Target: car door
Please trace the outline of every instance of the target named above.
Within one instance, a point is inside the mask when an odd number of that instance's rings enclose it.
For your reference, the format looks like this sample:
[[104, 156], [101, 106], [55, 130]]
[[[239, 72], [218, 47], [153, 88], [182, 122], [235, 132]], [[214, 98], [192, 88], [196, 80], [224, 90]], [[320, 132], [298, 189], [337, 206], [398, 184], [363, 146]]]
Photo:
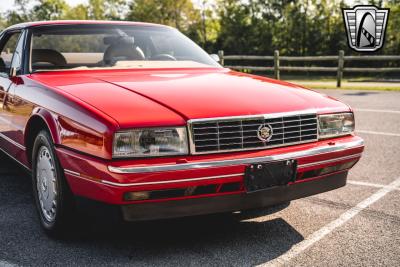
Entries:
[[[16, 134], [16, 130], [13, 126], [13, 114], [11, 105], [13, 101], [12, 93], [18, 83], [18, 79], [16, 79], [11, 75], [11, 69], [16, 70], [15, 75], [21, 68], [22, 57], [21, 48], [22, 35], [21, 31], [14, 31], [10, 32], [6, 32], [2, 37], [0, 41], [0, 119], [0, 148], [7, 153], [14, 157], [21, 152], [25, 148], [15, 140]], [[20, 46], [18, 50], [18, 46]]]

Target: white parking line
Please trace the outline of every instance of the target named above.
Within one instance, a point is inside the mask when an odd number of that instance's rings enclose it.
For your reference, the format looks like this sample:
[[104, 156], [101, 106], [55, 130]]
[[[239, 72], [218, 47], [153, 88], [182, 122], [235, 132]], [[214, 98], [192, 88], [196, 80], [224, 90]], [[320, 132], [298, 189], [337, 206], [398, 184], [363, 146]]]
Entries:
[[[366, 187], [382, 188], [389, 187], [388, 185], [372, 183], [368, 182], [359, 181], [351, 180], [347, 180], [347, 183], [353, 185], [368, 186]], [[400, 192], [400, 188], [396, 188], [396, 187], [392, 189], [397, 190], [399, 190]]]
[[396, 133], [379, 132], [375, 131], [361, 130], [356, 130], [357, 133], [372, 134], [378, 135], [393, 136], [400, 137], [400, 134]]
[[290, 261], [322, 239], [331, 233], [336, 229], [340, 227], [353, 218], [366, 208], [379, 200], [400, 186], [400, 177], [387, 186], [382, 188], [372, 195], [344, 213], [337, 219], [328, 224], [312, 234], [299, 243], [293, 246], [290, 250], [278, 257], [273, 260], [259, 266], [281, 266]]
[[389, 113], [400, 114], [400, 110], [388, 110], [372, 109], [359, 109], [355, 108], [354, 110], [360, 112], [367, 112], [384, 113]]

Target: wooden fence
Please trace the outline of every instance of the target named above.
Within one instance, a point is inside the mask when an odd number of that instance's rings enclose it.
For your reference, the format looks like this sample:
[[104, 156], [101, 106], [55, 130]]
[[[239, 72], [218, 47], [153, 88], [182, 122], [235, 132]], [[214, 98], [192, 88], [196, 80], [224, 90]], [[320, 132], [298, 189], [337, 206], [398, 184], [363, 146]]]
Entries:
[[[257, 71], [273, 71], [276, 79], [280, 79], [280, 72], [285, 71], [321, 72], [336, 72], [337, 80], [337, 87], [341, 87], [341, 84], [344, 72], [378, 72], [382, 73], [391, 72], [400, 72], [400, 67], [389, 67], [375, 68], [367, 67], [363, 68], [355, 67], [345, 67], [345, 62], [354, 61], [393, 61], [400, 60], [400, 55], [381, 55], [359, 56], [345, 56], [343, 50], [340, 50], [337, 56], [280, 56], [279, 51], [275, 51], [273, 56], [260, 56], [238, 55], [224, 55], [224, 51], [220, 50], [218, 54], [220, 58], [220, 63], [226, 67], [239, 70], [243, 70], [245, 69]], [[300, 66], [281, 66], [280, 62], [312, 62], [333, 61], [337, 61], [337, 67]], [[249, 66], [229, 65], [225, 65], [225, 60], [243, 60], [266, 61], [273, 61], [273, 66]]]

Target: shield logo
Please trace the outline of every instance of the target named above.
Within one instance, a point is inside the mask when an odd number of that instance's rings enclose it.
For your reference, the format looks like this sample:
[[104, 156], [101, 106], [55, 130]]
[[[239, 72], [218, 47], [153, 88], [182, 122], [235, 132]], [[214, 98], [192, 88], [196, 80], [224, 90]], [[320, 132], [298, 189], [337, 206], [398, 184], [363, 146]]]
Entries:
[[343, 12], [343, 16], [347, 33], [348, 43], [353, 50], [360, 52], [371, 52], [376, 51], [383, 46], [387, 22], [390, 10], [384, 8], [380, 9], [372, 5], [360, 5], [350, 9], [342, 9]]

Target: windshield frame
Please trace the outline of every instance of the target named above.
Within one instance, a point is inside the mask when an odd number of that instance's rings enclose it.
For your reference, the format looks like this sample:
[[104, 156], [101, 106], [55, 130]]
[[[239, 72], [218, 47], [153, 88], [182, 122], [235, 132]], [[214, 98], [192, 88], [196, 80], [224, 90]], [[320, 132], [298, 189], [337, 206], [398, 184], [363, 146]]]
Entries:
[[[45, 72], [75, 71], [80, 71], [85, 70], [89, 71], [94, 70], [133, 70], [156, 69], [154, 68], [149, 68], [117, 67], [106, 67], [90, 68], [92, 67], [78, 69], [74, 68], [56, 69], [53, 70], [49, 69], [42, 69], [34, 70], [32, 67], [32, 61], [33, 39], [34, 34], [42, 32], [51, 31], [57, 28], [65, 28], [70, 29], [75, 26], [91, 28], [99, 28], [106, 27], [110, 29], [114, 28], [123, 27], [137, 27], [142, 29], [147, 27], [152, 28], [157, 28], [175, 31], [190, 42], [203, 53], [209, 57], [212, 65], [204, 64], [204, 67], [199, 67], [197, 68], [206, 69], [208, 68], [213, 69], [222, 69], [223, 67], [217, 62], [205, 51], [201, 47], [188, 37], [176, 29], [172, 27], [163, 25], [151, 24], [138, 24], [120, 23], [122, 24], [114, 23], [98, 23], [94, 24], [90, 23], [78, 23], [76, 24], [52, 24], [36, 26], [29, 28], [26, 37], [26, 52], [30, 51], [29, 52], [28, 62], [28, 67], [27, 69], [29, 74]], [[181, 67], [161, 68], [159, 69], [198, 69], [195, 67]]]

